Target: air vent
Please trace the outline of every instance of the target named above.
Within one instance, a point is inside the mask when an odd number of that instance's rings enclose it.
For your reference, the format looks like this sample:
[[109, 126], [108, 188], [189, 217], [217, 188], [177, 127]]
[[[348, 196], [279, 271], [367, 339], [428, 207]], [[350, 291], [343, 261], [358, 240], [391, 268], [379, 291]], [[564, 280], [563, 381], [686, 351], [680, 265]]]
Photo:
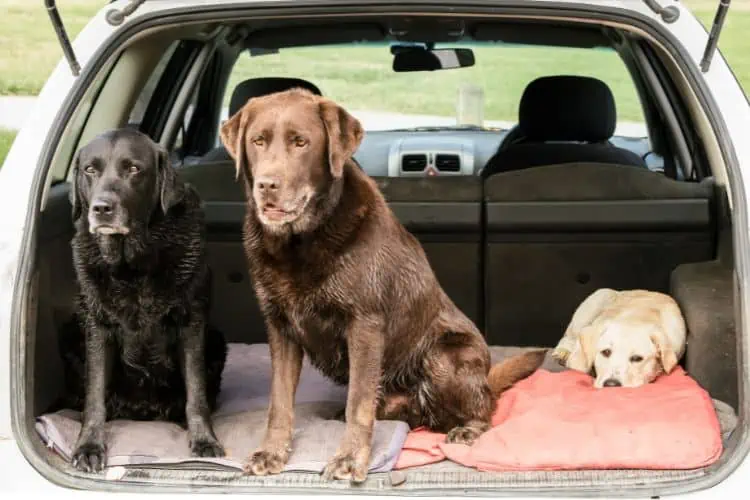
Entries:
[[406, 154], [402, 156], [402, 162], [401, 167], [402, 171], [407, 172], [422, 172], [426, 168], [427, 164], [427, 159], [425, 154]]
[[460, 159], [458, 155], [446, 154], [437, 154], [435, 164], [436, 168], [440, 171], [447, 172], [460, 172], [461, 168]]

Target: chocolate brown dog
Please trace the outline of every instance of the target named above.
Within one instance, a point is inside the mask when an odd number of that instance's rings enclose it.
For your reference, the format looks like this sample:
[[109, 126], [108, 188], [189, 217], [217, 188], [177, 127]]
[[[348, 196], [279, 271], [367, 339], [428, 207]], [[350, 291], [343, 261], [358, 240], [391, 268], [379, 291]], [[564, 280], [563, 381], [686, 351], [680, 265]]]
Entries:
[[266, 321], [273, 366], [270, 408], [265, 440], [246, 465], [247, 472], [259, 475], [281, 472], [289, 456], [293, 425], [293, 404], [304, 352], [318, 369], [338, 383], [349, 383], [345, 434], [336, 454], [323, 471], [326, 478], [364, 481], [368, 470], [374, 419], [403, 419], [413, 427], [424, 425], [447, 434], [447, 442], [470, 443], [488, 428], [497, 392], [532, 373], [542, 363], [545, 351], [533, 351], [492, 368], [488, 346], [474, 324], [457, 308], [440, 287], [419, 242], [398, 222], [375, 184], [351, 159], [364, 134], [360, 123], [336, 103], [298, 88], [251, 100], [221, 128], [221, 140], [236, 162], [237, 175], [244, 178], [248, 204], [244, 229], [244, 244], [254, 285]]

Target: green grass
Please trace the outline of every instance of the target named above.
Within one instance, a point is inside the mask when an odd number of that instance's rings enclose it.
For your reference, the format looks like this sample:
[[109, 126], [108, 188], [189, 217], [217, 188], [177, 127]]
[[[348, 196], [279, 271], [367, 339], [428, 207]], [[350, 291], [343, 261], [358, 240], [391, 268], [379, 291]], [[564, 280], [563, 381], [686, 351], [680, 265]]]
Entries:
[[14, 139], [16, 135], [16, 132], [0, 129], [0, 169], [4, 161]]
[[[0, 69], [0, 95], [37, 95], [49, 75], [63, 55], [42, 0], [0, 0]], [[106, 4], [106, 0], [58, 0], [57, 5], [70, 39], [74, 40], [76, 36], [94, 14]]]
[[[350, 108], [425, 114], [454, 115], [458, 86], [468, 83], [479, 84], [485, 91], [485, 119], [514, 119], [517, 113], [517, 104], [524, 87], [533, 78], [546, 74], [567, 73], [595, 76], [607, 82], [612, 88], [617, 100], [620, 120], [639, 121], [643, 117], [629, 76], [616, 56], [609, 52], [585, 53], [571, 49], [523, 48], [497, 48], [481, 47], [476, 50], [477, 66], [470, 68], [426, 73], [394, 74], [390, 68], [390, 54], [385, 47], [343, 48], [285, 50], [279, 55], [253, 57], [243, 56], [233, 74], [230, 88], [244, 77], [288, 74], [308, 79], [319, 85], [325, 93]], [[62, 54], [41, 0], [0, 0], [0, 95], [33, 95], [37, 93]], [[745, 89], [750, 90], [750, 6], [750, 0], [734, 0], [719, 45]], [[106, 4], [105, 0], [59, 0], [57, 5], [72, 40], [93, 14]], [[700, 19], [708, 26], [712, 22], [715, 2], [704, 0], [688, 0], [687, 4], [696, 8]]]
[[[719, 48], [744, 90], [746, 95], [750, 96], [750, 0], [740, 0], [740, 2], [732, 3], [723, 28], [719, 43]], [[714, 11], [696, 11], [696, 16], [709, 30], [713, 22]]]

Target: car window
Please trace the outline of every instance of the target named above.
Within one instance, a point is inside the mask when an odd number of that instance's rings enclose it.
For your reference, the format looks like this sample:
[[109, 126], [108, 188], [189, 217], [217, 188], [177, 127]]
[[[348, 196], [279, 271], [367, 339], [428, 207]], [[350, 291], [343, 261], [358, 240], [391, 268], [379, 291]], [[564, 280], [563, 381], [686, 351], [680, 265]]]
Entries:
[[177, 40], [170, 45], [163, 55], [144, 86], [130, 114], [128, 121], [128, 125], [138, 128], [143, 120], [145, 114], [154, 92], [165, 70], [179, 43]]
[[236, 85], [248, 78], [277, 76], [302, 78], [316, 84], [325, 95], [341, 103], [362, 121], [367, 130], [387, 130], [427, 126], [455, 126], [459, 95], [480, 95], [483, 102], [481, 114], [486, 127], [510, 128], [518, 120], [518, 106], [525, 87], [536, 78], [551, 75], [574, 75], [595, 77], [605, 82], [613, 92], [618, 112], [617, 134], [632, 137], [647, 137], [642, 106], [633, 81], [623, 61], [614, 50], [527, 46], [481, 43], [449, 45], [472, 48], [475, 56], [475, 65], [471, 67], [436, 71], [397, 73], [392, 70], [393, 57], [387, 44], [366, 44], [282, 49], [277, 53], [252, 56], [247, 51], [239, 57], [233, 69], [225, 98], [225, 107]]
[[173, 150], [179, 150], [183, 147], [185, 139], [185, 135], [189, 126], [194, 113], [197, 102], [199, 92], [199, 88], [196, 88], [190, 100], [190, 104], [188, 106], [182, 119], [178, 133], [172, 146]]

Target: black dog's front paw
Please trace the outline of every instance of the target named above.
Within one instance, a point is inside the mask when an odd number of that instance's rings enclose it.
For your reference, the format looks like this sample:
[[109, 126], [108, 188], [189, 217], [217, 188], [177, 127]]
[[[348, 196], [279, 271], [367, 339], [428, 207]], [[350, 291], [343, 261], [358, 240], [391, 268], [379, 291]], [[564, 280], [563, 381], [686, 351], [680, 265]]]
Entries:
[[82, 444], [77, 447], [72, 456], [72, 465], [77, 469], [83, 472], [101, 472], [106, 465], [106, 449], [103, 444], [93, 441], [89, 441]]
[[225, 451], [221, 444], [214, 438], [199, 438], [192, 441], [190, 445], [192, 456], [199, 457], [221, 457], [225, 456]]

